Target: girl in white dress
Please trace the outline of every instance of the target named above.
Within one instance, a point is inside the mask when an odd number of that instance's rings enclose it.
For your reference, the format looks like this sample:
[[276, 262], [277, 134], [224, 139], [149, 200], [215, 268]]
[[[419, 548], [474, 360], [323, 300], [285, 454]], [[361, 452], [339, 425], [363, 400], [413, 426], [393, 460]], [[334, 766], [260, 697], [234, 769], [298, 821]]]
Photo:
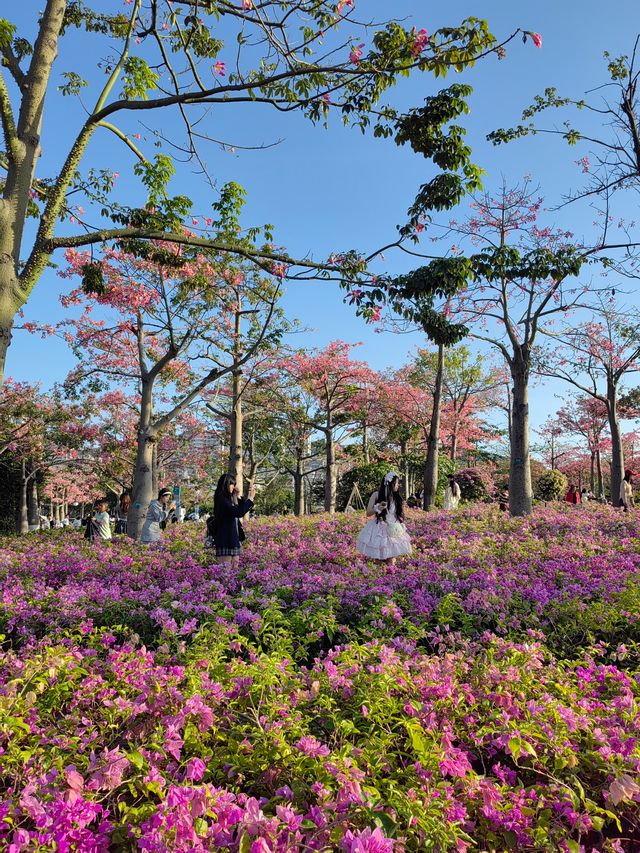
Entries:
[[445, 491], [443, 505], [445, 510], [451, 510], [456, 509], [460, 501], [461, 495], [460, 487], [453, 476], [449, 478], [448, 486]]
[[369, 499], [367, 514], [371, 519], [362, 530], [357, 541], [357, 550], [366, 557], [378, 560], [395, 562], [397, 557], [411, 553], [411, 541], [404, 524], [403, 501], [399, 491], [400, 478], [398, 474], [389, 471], [385, 476], [378, 491], [374, 492]]

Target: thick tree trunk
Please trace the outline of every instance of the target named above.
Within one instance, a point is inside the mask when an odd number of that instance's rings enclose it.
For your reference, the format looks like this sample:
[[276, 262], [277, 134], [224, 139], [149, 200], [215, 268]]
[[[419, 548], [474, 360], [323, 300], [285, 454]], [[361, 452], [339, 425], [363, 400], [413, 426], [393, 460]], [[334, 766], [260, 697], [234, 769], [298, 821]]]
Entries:
[[337, 476], [336, 465], [336, 457], [335, 444], [332, 429], [328, 428], [325, 433], [326, 437], [325, 487], [325, 491], [324, 508], [327, 513], [335, 513], [336, 509]]
[[152, 491], [155, 496], [158, 492], [160, 487], [159, 485], [160, 475], [158, 459], [158, 453], [157, 442], [154, 441], [152, 451], [152, 460], [151, 464], [152, 474]]
[[624, 474], [624, 452], [622, 442], [622, 436], [617, 414], [617, 388], [610, 380], [607, 387], [607, 410], [611, 441], [611, 499], [614, 506], [618, 506], [620, 501], [620, 489]]
[[521, 516], [530, 514], [532, 510], [532, 491], [530, 465], [529, 443], [528, 365], [520, 358], [511, 368], [513, 383], [510, 454], [509, 499], [510, 512], [512, 516]]
[[590, 489], [592, 494], [596, 495], [595, 469], [596, 457], [596, 451], [591, 451], [590, 458]]
[[132, 500], [127, 519], [127, 532], [130, 537], [135, 540], [139, 539], [141, 531], [150, 502], [155, 498], [157, 493], [153, 485], [153, 461], [155, 440], [144, 434], [139, 434], [134, 474], [134, 479], [132, 493]]
[[[14, 319], [20, 303], [11, 296], [18, 288], [18, 281], [13, 273], [11, 257], [0, 260], [0, 386], [2, 385], [7, 353], [11, 340]], [[3, 226], [3, 221], [0, 216], [0, 230]]]
[[243, 418], [241, 393], [241, 371], [234, 371], [232, 379], [232, 398], [233, 406], [230, 421], [230, 445], [228, 469], [229, 473], [235, 477], [238, 489], [242, 492], [243, 470]]
[[453, 429], [451, 437], [450, 452], [450, 457], [453, 462], [455, 462], [457, 457], [458, 435], [458, 428], [456, 424]]
[[597, 496], [599, 500], [604, 493], [603, 474], [602, 469], [602, 465], [601, 454], [599, 449], [597, 449], [596, 454], [596, 463], [597, 477], [598, 487]]
[[37, 485], [36, 478], [32, 477], [28, 482], [27, 496], [28, 527], [31, 532], [39, 530], [40, 524]]
[[438, 348], [438, 359], [433, 398], [432, 414], [427, 444], [427, 455], [424, 472], [423, 485], [424, 489], [423, 502], [423, 509], [429, 510], [435, 507], [438, 482], [438, 456], [441, 410], [442, 390], [444, 374], [444, 361], [445, 347], [441, 343]]
[[139, 540], [142, 528], [150, 502], [157, 494], [157, 458], [156, 435], [151, 430], [151, 426], [153, 411], [153, 381], [143, 381], [139, 425], [138, 429], [136, 458], [133, 476], [132, 498], [127, 520], [127, 535], [134, 540]]
[[296, 455], [296, 467], [293, 473], [294, 487], [294, 515], [299, 516], [304, 515], [305, 506], [304, 503], [304, 462], [303, 455], [304, 451], [299, 451]]

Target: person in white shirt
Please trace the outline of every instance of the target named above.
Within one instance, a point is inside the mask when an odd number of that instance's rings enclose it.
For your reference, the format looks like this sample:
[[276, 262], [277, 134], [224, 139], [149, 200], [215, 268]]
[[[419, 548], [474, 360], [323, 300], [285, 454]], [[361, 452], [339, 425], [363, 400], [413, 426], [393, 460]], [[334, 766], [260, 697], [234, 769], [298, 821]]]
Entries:
[[620, 492], [620, 505], [624, 508], [624, 512], [628, 512], [630, 507], [634, 508], [633, 481], [633, 472], [626, 469], [624, 478], [621, 483]]
[[461, 497], [461, 492], [459, 484], [456, 481], [452, 475], [449, 479], [448, 485], [445, 491], [444, 498], [444, 509], [452, 510], [457, 508]]
[[94, 540], [98, 539], [104, 541], [111, 540], [112, 536], [111, 531], [110, 517], [107, 508], [107, 500], [101, 499], [97, 502], [96, 511], [92, 520], [93, 526]]
[[166, 522], [170, 512], [175, 508], [175, 504], [170, 502], [172, 495], [172, 491], [167, 488], [160, 490], [157, 500], [153, 500], [149, 505], [144, 523], [142, 529], [140, 538], [141, 542], [147, 544], [160, 541], [162, 534], [162, 529], [161, 525]]

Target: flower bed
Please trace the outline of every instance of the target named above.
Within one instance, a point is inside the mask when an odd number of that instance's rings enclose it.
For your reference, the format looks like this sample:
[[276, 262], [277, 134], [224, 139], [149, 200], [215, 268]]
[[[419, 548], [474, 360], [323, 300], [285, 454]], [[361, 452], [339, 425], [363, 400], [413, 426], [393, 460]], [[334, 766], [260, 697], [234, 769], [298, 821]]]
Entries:
[[253, 520], [240, 574], [210, 564], [193, 528], [174, 530], [160, 551], [118, 541], [111, 548], [89, 547], [69, 533], [3, 542], [0, 557], [1, 609], [7, 637], [0, 661], [0, 849], [95, 851], [345, 851], [378, 853], [427, 850], [633, 851], [640, 845], [640, 691], [637, 652], [640, 529], [633, 517], [597, 508], [545, 510], [522, 522], [485, 509], [411, 516], [415, 555], [395, 567], [367, 565], [352, 547], [360, 519]]

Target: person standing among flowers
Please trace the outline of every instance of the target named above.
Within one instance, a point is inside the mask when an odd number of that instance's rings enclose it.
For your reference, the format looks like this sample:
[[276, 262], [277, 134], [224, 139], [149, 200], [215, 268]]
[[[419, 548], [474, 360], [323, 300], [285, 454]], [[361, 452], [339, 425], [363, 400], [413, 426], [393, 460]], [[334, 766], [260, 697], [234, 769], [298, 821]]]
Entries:
[[565, 501], [573, 504], [577, 504], [581, 503], [581, 495], [576, 488], [575, 484], [571, 484], [567, 493], [565, 497]]
[[629, 512], [629, 506], [634, 507], [633, 482], [633, 472], [626, 469], [624, 477], [621, 483], [620, 492], [620, 506], [624, 508], [624, 512]]
[[461, 492], [460, 487], [453, 476], [450, 476], [447, 487], [444, 494], [444, 509], [449, 510], [457, 509], [461, 496]]
[[214, 497], [214, 519], [211, 528], [215, 545], [216, 558], [222, 563], [230, 563], [233, 569], [238, 569], [241, 544], [245, 536], [240, 520], [245, 515], [253, 508], [254, 504], [251, 497], [244, 499], [236, 485], [236, 478], [227, 472], [219, 477]]
[[93, 540], [110, 541], [112, 537], [110, 521], [110, 517], [107, 510], [108, 504], [106, 499], [101, 498], [96, 503], [96, 511], [89, 523], [93, 525]]
[[172, 491], [167, 488], [159, 490], [158, 499], [150, 502], [142, 529], [140, 539], [142, 543], [148, 544], [160, 541], [169, 513], [174, 508], [175, 504], [171, 503]]
[[359, 534], [357, 542], [357, 551], [366, 557], [395, 564], [396, 558], [411, 553], [411, 541], [404, 524], [404, 514], [403, 501], [399, 490], [400, 476], [393, 472], [388, 472], [383, 479], [378, 490], [371, 495], [367, 508], [367, 516], [371, 518]]

